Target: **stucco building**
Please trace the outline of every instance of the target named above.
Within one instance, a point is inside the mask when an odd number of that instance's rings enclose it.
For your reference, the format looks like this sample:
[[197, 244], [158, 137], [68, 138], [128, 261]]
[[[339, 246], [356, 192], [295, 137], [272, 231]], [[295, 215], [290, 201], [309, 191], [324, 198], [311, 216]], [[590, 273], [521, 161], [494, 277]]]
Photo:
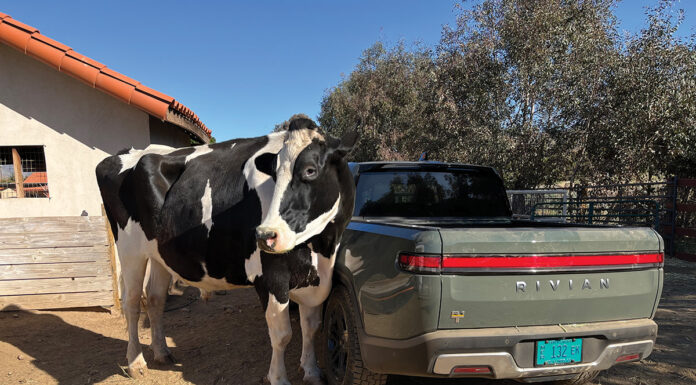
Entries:
[[101, 215], [101, 200], [94, 172], [97, 163], [106, 156], [130, 147], [143, 148], [151, 144], [162, 144], [177, 147], [210, 142], [210, 132], [194, 113], [173, 98], [150, 88], [101, 64], [42, 34], [36, 29], [0, 13], [0, 218], [60, 216]]

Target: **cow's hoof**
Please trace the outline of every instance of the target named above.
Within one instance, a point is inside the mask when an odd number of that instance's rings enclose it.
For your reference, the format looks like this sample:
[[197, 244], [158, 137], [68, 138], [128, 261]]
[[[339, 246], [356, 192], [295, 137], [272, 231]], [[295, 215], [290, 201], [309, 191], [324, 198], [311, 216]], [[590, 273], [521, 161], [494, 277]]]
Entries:
[[303, 384], [308, 385], [326, 385], [327, 383], [326, 379], [323, 374], [319, 368], [316, 366], [308, 370], [301, 367], [299, 368], [299, 372], [304, 374], [303, 380]]
[[178, 362], [171, 352], [167, 352], [166, 354], [160, 355], [155, 355], [154, 360], [156, 363], [164, 365], [170, 365], [175, 364]]
[[131, 378], [138, 379], [142, 379], [147, 373], [147, 364], [141, 353], [128, 365], [127, 373]]
[[264, 376], [263, 381], [264, 384], [279, 385], [292, 385], [286, 378], [284, 379], [278, 379], [275, 381], [271, 381], [268, 376]]
[[145, 365], [142, 366], [138, 365], [132, 365], [128, 367], [127, 371], [129, 376], [134, 379], [142, 379], [146, 376], [147, 372], [147, 366]]
[[304, 377], [303, 380], [303, 384], [306, 385], [325, 385], [328, 383], [320, 376], [315, 376], [311, 377]]

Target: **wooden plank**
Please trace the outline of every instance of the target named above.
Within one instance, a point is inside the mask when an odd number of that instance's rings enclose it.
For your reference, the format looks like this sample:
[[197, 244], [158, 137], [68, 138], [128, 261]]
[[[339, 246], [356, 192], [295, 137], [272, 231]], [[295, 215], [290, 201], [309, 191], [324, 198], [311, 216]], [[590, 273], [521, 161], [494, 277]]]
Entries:
[[112, 290], [114, 298], [114, 308], [112, 312], [116, 312], [120, 314], [122, 310], [120, 301], [121, 295], [120, 290], [120, 286], [118, 282], [120, 274], [116, 261], [115, 240], [113, 234], [112, 229], [107, 217], [104, 205], [102, 203], [101, 208], [102, 215], [104, 219], [106, 232], [107, 232], [108, 248], [108, 256], [112, 271]]
[[676, 235], [685, 236], [696, 237], [696, 229], [692, 228], [679, 228], [679, 227], [675, 229], [675, 233]]
[[682, 253], [675, 253], [675, 257], [686, 261], [696, 262], [696, 254]]
[[103, 217], [76, 216], [74, 217], [41, 217], [19, 218], [0, 218], [0, 231], [5, 234], [14, 233], [52, 233], [94, 231], [103, 231], [105, 221]]
[[109, 260], [108, 249], [106, 246], [100, 246], [69, 248], [22, 249], [0, 250], [0, 265], [22, 264], [45, 263], [85, 262], [103, 262]]
[[696, 179], [683, 179], [679, 178], [677, 182], [677, 185], [681, 187], [696, 187]]
[[110, 276], [104, 276], [102, 277], [72, 278], [41, 279], [23, 280], [8, 280], [4, 281], [0, 280], [0, 296], [11, 295], [50, 294], [96, 291], [105, 291], [112, 292], [112, 280]]
[[100, 291], [96, 292], [73, 293], [51, 294], [24, 295], [16, 296], [0, 296], [0, 311], [17, 310], [16, 307], [27, 309], [51, 309], [100, 306], [107, 307], [113, 306], [112, 292], [108, 291]]
[[18, 249], [37, 248], [60, 247], [72, 247], [102, 245], [108, 245], [105, 231], [93, 232], [72, 232], [50, 233], [36, 233], [14, 234], [7, 234], [0, 231], [0, 249]]
[[25, 196], [23, 184], [23, 176], [21, 164], [21, 158], [16, 148], [12, 148], [13, 163], [14, 169], [15, 182], [17, 198], [24, 198]]
[[111, 264], [106, 260], [105, 262], [67, 263], [35, 264], [9, 265], [0, 265], [0, 280], [34, 279], [47, 278], [71, 278], [84, 277], [111, 276]]
[[696, 204], [677, 203], [677, 211], [682, 212], [696, 212]]

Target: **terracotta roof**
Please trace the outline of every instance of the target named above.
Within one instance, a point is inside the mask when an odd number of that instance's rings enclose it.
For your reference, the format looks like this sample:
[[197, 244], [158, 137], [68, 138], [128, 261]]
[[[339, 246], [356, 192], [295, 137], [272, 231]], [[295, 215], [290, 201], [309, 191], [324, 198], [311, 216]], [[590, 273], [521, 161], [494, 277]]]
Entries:
[[46, 172], [34, 172], [22, 181], [25, 184], [46, 184], [47, 182], [47, 177]]
[[145, 86], [135, 80], [108, 68], [103, 64], [82, 55], [65, 45], [41, 34], [38, 29], [22, 23], [0, 12], [0, 43], [4, 43], [19, 50], [28, 55], [33, 57], [58, 70], [74, 77], [93, 87], [109, 94], [148, 113], [153, 116], [180, 126], [206, 143], [211, 135], [211, 130], [204, 125], [195, 113], [172, 97]]

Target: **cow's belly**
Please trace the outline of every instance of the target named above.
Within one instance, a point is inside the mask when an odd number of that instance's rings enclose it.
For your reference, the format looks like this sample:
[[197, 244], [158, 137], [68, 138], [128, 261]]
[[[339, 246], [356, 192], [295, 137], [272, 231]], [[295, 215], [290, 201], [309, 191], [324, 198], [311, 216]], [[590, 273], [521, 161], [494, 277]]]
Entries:
[[223, 278], [220, 279], [214, 278], [206, 274], [200, 281], [189, 281], [185, 279], [179, 277], [182, 281], [188, 285], [193, 286], [206, 291], [229, 290], [237, 288], [249, 287], [249, 285], [242, 285], [232, 284], [228, 282]]
[[118, 238], [116, 245], [121, 264], [128, 263], [132, 259], [144, 259], [149, 258], [152, 262], [161, 264], [174, 278], [182, 281], [191, 286], [199, 288], [206, 291], [227, 290], [247, 286], [234, 284], [227, 282], [225, 278], [214, 278], [208, 275], [205, 265], [201, 265], [205, 274], [200, 281], [192, 281], [184, 279], [181, 275], [165, 262], [158, 250], [157, 240], [148, 240], [139, 223], [129, 219], [126, 225], [123, 229], [118, 228]]

